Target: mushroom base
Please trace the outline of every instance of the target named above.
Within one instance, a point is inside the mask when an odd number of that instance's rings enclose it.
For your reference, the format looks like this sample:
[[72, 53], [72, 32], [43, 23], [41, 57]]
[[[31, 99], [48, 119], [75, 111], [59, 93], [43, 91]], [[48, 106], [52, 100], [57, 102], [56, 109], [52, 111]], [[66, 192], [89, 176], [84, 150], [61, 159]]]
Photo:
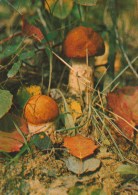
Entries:
[[41, 132], [45, 132], [47, 136], [49, 136], [51, 138], [52, 142], [55, 142], [55, 131], [56, 133], [55, 129], [56, 131], [56, 126], [54, 122], [48, 122], [46, 123], [41, 124], [37, 125], [36, 125], [29, 123], [28, 124], [28, 129], [30, 133], [29, 137], [33, 136], [33, 135]]
[[79, 64], [74, 63], [74, 61], [72, 61], [72, 66], [73, 70], [70, 71], [69, 78], [69, 92], [76, 95], [81, 95], [89, 90], [91, 90], [93, 87], [93, 71], [92, 67], [91, 67], [86, 64], [86, 60], [85, 59], [85, 63], [79, 62], [77, 63]]

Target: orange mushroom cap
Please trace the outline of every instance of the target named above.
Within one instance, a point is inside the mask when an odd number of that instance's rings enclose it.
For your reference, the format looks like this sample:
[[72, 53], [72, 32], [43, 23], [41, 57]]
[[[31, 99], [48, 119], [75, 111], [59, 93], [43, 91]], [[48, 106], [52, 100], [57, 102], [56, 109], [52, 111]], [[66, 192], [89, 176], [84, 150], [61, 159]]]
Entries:
[[44, 95], [37, 95], [33, 96], [29, 99], [24, 108], [24, 117], [26, 118], [27, 122], [31, 123], [36, 125], [51, 121], [52, 121], [58, 116], [59, 112], [58, 106], [56, 102], [53, 99], [48, 96]]
[[101, 36], [91, 28], [83, 27], [84, 26], [79, 26], [70, 31], [67, 35], [63, 45], [63, 50], [65, 55], [70, 58], [82, 58], [86, 56], [86, 49], [88, 52], [88, 56], [96, 56], [104, 54], [105, 49], [104, 42]]

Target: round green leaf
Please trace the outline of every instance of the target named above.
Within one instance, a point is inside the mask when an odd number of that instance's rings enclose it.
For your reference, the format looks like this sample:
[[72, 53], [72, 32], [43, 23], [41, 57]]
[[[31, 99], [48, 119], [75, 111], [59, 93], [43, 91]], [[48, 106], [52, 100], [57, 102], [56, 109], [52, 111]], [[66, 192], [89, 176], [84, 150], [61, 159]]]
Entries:
[[51, 148], [52, 147], [52, 143], [49, 137], [43, 132], [41, 132], [41, 133], [33, 135], [31, 138], [31, 143], [35, 145], [35, 146], [41, 150], [45, 150]]
[[56, 17], [60, 19], [65, 19], [70, 13], [72, 9], [73, 5], [73, 1], [71, 0], [45, 0], [45, 8], [50, 12]]
[[2, 118], [10, 109], [12, 105], [12, 103], [13, 95], [7, 90], [1, 90], [0, 88], [0, 118]]

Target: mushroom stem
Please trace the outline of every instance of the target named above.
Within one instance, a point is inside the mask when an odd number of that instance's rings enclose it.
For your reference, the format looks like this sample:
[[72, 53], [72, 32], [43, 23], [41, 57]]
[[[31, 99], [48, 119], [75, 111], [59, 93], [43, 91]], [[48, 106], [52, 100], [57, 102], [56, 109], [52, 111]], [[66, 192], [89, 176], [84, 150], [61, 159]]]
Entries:
[[47, 133], [45, 134], [50, 137], [53, 143], [54, 142], [55, 142], [54, 136], [55, 137], [54, 135], [56, 131], [56, 126], [55, 122], [51, 121], [53, 122], [48, 122], [41, 124], [36, 125], [28, 122], [28, 129], [30, 133], [30, 136], [32, 136], [37, 133], [43, 132]]
[[70, 70], [69, 79], [69, 92], [76, 95], [80, 94], [81, 96], [84, 92], [85, 93], [89, 90], [87, 89], [92, 89], [94, 85], [94, 81], [93, 74], [94, 70], [93, 66], [94, 62], [93, 58], [90, 58], [87, 64], [86, 59], [86, 58], [84, 59], [73, 59], [72, 58], [71, 63], [73, 70]]

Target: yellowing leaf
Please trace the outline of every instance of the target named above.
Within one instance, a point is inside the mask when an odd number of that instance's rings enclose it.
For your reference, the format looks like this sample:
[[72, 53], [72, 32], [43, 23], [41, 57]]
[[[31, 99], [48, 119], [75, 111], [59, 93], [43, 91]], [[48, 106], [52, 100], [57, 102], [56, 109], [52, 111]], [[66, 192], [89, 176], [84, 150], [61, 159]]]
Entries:
[[45, 7], [47, 10], [47, 11], [51, 12], [54, 16], [61, 19], [65, 19], [70, 13], [72, 9], [73, 5], [73, 1], [71, 0], [45, 0]]
[[41, 91], [41, 90], [40, 86], [35, 85], [31, 85], [33, 86], [26, 87], [27, 92], [31, 95], [34, 96], [34, 95], [38, 95], [42, 94]]
[[[72, 117], [75, 124], [77, 118], [79, 118], [82, 114], [81, 106], [79, 102], [70, 98], [69, 98], [67, 99], [66, 99], [68, 107], [68, 111]], [[63, 106], [61, 109], [62, 112], [67, 112], [66, 108], [65, 110]]]
[[72, 114], [72, 115], [73, 118], [75, 123], [76, 119], [82, 115], [82, 112], [80, 103], [74, 100], [72, 102], [71, 100], [70, 106]]

